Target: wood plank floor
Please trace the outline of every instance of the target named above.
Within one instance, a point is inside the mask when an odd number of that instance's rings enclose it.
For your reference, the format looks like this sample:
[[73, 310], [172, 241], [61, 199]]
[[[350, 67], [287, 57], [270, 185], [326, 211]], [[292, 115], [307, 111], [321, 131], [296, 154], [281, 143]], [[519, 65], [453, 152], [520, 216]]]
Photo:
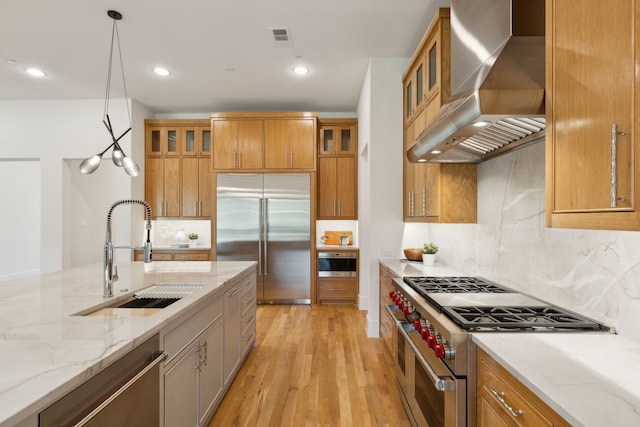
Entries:
[[367, 338], [363, 313], [353, 306], [266, 305], [257, 307], [257, 342], [208, 427], [227, 426], [385, 426], [401, 427], [410, 426], [395, 383], [393, 363], [381, 339]]

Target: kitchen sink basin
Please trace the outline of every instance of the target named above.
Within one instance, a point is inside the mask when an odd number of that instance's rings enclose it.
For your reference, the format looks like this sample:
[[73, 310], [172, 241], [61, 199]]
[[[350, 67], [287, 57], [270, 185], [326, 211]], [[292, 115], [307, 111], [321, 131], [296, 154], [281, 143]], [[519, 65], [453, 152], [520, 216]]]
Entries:
[[181, 298], [138, 298], [134, 297], [118, 305], [113, 308], [164, 308], [175, 302], [179, 301]]
[[205, 285], [200, 284], [155, 284], [137, 292], [129, 297], [122, 299], [118, 299], [109, 303], [88, 309], [76, 314], [80, 316], [99, 316], [103, 315], [116, 316], [121, 315], [128, 316], [146, 316], [151, 315], [189, 295]]

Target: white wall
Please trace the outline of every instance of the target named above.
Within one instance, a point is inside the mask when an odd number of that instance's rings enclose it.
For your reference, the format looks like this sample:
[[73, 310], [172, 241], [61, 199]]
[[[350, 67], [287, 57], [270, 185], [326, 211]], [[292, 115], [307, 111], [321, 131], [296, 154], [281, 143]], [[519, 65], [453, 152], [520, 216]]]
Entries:
[[40, 270], [40, 202], [41, 194], [40, 163], [38, 159], [0, 159], [0, 232], [0, 281], [37, 274]]
[[[41, 209], [40, 214], [41, 239], [40, 254], [42, 273], [63, 269], [64, 241], [68, 237], [63, 235], [64, 207], [63, 187], [68, 176], [65, 172], [65, 159], [81, 159], [102, 151], [110, 144], [110, 138], [102, 122], [104, 100], [70, 100], [0, 101], [0, 158], [40, 158]], [[133, 131], [121, 140], [122, 147], [141, 167], [144, 162], [144, 119], [148, 113], [146, 109], [133, 103], [132, 108]], [[121, 134], [128, 126], [127, 109], [124, 100], [110, 99], [110, 117], [116, 134]], [[122, 171], [126, 178], [106, 184], [117, 189], [127, 199], [143, 193], [143, 177], [136, 182]], [[106, 218], [106, 211], [94, 214]], [[104, 159], [101, 168], [105, 167], [108, 159]], [[20, 209], [11, 205], [10, 209]]]
[[360, 262], [360, 292], [359, 305], [361, 310], [367, 310], [367, 336], [375, 337], [379, 336], [378, 273], [378, 258], [391, 258], [402, 244], [402, 154], [403, 150], [402, 97], [402, 75], [408, 63], [407, 58], [379, 59], [375, 58], [370, 60], [358, 106], [358, 124], [359, 146], [358, 172], [359, 198], [358, 203]]

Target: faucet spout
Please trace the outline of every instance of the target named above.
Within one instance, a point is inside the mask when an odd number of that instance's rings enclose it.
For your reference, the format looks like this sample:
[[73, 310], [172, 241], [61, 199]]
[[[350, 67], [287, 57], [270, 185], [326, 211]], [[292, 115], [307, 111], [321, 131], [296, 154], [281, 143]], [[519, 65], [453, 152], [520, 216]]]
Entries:
[[149, 264], [152, 260], [152, 251], [150, 234], [151, 230], [151, 209], [148, 203], [142, 200], [120, 200], [113, 203], [110, 208], [107, 215], [106, 234], [104, 248], [103, 266], [104, 276], [103, 297], [107, 298], [113, 296], [113, 283], [118, 280], [117, 270], [117, 266], [114, 266], [114, 247], [111, 240], [111, 220], [114, 209], [119, 205], [128, 204], [137, 204], [142, 205], [145, 209], [145, 241], [143, 245], [144, 249], [144, 262]]

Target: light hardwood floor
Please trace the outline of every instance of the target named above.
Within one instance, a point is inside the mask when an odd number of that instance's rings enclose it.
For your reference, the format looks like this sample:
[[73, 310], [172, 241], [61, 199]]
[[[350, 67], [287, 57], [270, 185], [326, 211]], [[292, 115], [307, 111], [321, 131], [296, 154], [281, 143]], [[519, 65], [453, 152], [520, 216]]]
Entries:
[[393, 362], [381, 339], [367, 338], [363, 313], [353, 306], [266, 305], [257, 307], [257, 342], [208, 427], [227, 426], [383, 426], [403, 427], [410, 425], [400, 399], [394, 376]]

